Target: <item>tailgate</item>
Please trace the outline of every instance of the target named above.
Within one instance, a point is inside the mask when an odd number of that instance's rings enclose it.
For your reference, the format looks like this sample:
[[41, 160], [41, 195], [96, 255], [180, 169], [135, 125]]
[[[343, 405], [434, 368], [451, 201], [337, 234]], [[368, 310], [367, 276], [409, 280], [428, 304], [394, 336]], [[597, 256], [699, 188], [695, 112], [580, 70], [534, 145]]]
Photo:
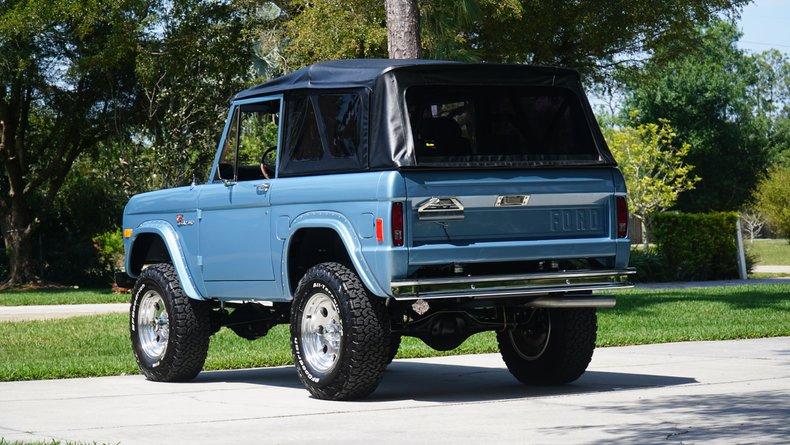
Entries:
[[407, 234], [410, 250], [410, 264], [465, 262], [614, 255], [610, 237], [614, 188], [611, 168], [583, 168], [471, 171], [404, 171], [407, 199]]

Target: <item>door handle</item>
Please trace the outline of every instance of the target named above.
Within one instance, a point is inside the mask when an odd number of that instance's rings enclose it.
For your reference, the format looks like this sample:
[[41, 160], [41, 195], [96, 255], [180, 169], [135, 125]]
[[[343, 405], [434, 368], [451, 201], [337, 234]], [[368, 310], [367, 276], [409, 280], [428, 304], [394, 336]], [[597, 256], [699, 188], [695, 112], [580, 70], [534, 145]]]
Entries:
[[270, 183], [260, 183], [262, 184], [257, 184], [255, 187], [257, 194], [265, 194], [269, 191], [270, 187]]

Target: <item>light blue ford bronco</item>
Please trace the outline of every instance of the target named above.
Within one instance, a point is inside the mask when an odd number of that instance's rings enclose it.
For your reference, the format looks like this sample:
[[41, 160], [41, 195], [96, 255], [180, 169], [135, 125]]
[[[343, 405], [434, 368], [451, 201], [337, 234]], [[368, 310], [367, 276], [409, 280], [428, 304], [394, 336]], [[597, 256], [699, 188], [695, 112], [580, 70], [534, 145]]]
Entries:
[[472, 334], [494, 330], [505, 364], [517, 379], [532, 386], [572, 382], [584, 372], [593, 354], [596, 336], [596, 308], [613, 306], [616, 301], [600, 291], [630, 287], [628, 223], [624, 180], [602, 136], [575, 71], [557, 68], [412, 60], [346, 60], [316, 64], [235, 95], [207, 182], [131, 197], [123, 216], [127, 275], [134, 281], [130, 317], [131, 343], [142, 373], [153, 381], [182, 381], [194, 378], [203, 368], [211, 335], [224, 326], [250, 341], [262, 337], [276, 324], [289, 324], [293, 359], [300, 379], [314, 397], [335, 400], [361, 398], [376, 390], [404, 335], [416, 337], [437, 350], [453, 350]]

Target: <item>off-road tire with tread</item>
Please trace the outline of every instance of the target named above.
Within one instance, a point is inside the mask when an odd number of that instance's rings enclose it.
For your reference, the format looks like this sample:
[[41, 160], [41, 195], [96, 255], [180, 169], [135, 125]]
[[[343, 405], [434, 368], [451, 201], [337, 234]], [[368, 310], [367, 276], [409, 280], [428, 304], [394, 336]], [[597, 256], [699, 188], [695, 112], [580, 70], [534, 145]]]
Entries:
[[396, 356], [401, 343], [402, 339], [401, 335], [397, 334], [390, 334], [390, 341], [388, 347], [388, 359], [387, 364], [389, 364], [393, 361]]
[[[353, 270], [340, 263], [328, 262], [315, 265], [307, 271], [298, 284], [292, 304], [290, 326], [292, 351], [299, 378], [314, 397], [329, 400], [348, 400], [362, 398], [373, 392], [383, 377], [390, 351], [390, 326], [383, 300], [370, 293]], [[317, 292], [328, 293], [338, 309], [342, 326], [342, 342], [336, 364], [326, 375], [317, 376], [303, 357], [304, 353], [301, 347], [301, 318], [307, 302]]]
[[548, 343], [542, 354], [531, 360], [525, 360], [515, 347], [507, 330], [496, 334], [502, 357], [509, 371], [520, 381], [528, 385], [558, 385], [571, 382], [579, 378], [585, 371], [591, 359], [595, 346], [597, 326], [596, 310], [592, 308], [576, 308], [572, 309], [551, 309], [549, 313], [551, 326]]
[[[147, 267], [142, 271], [133, 288], [130, 312], [130, 331], [133, 350], [140, 370], [149, 381], [174, 382], [188, 381], [197, 376], [202, 369], [207, 355], [210, 337], [213, 332], [209, 305], [205, 302], [191, 299], [184, 293], [176, 272], [171, 264], [161, 263]], [[164, 354], [160, 359], [153, 361], [142, 351], [136, 325], [136, 316], [141, 298], [150, 287], [156, 290], [161, 296], [165, 304], [169, 320], [169, 337], [167, 347]]]

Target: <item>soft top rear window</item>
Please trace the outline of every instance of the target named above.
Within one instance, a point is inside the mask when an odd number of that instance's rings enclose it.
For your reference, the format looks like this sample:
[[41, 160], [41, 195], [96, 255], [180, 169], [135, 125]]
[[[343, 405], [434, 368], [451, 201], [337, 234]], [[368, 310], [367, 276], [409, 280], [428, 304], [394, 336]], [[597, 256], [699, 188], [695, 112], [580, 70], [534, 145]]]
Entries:
[[573, 91], [559, 87], [494, 86], [414, 86], [407, 89], [406, 98], [418, 166], [496, 167], [503, 166], [565, 165], [574, 164], [588, 165], [602, 162], [580, 99]]

